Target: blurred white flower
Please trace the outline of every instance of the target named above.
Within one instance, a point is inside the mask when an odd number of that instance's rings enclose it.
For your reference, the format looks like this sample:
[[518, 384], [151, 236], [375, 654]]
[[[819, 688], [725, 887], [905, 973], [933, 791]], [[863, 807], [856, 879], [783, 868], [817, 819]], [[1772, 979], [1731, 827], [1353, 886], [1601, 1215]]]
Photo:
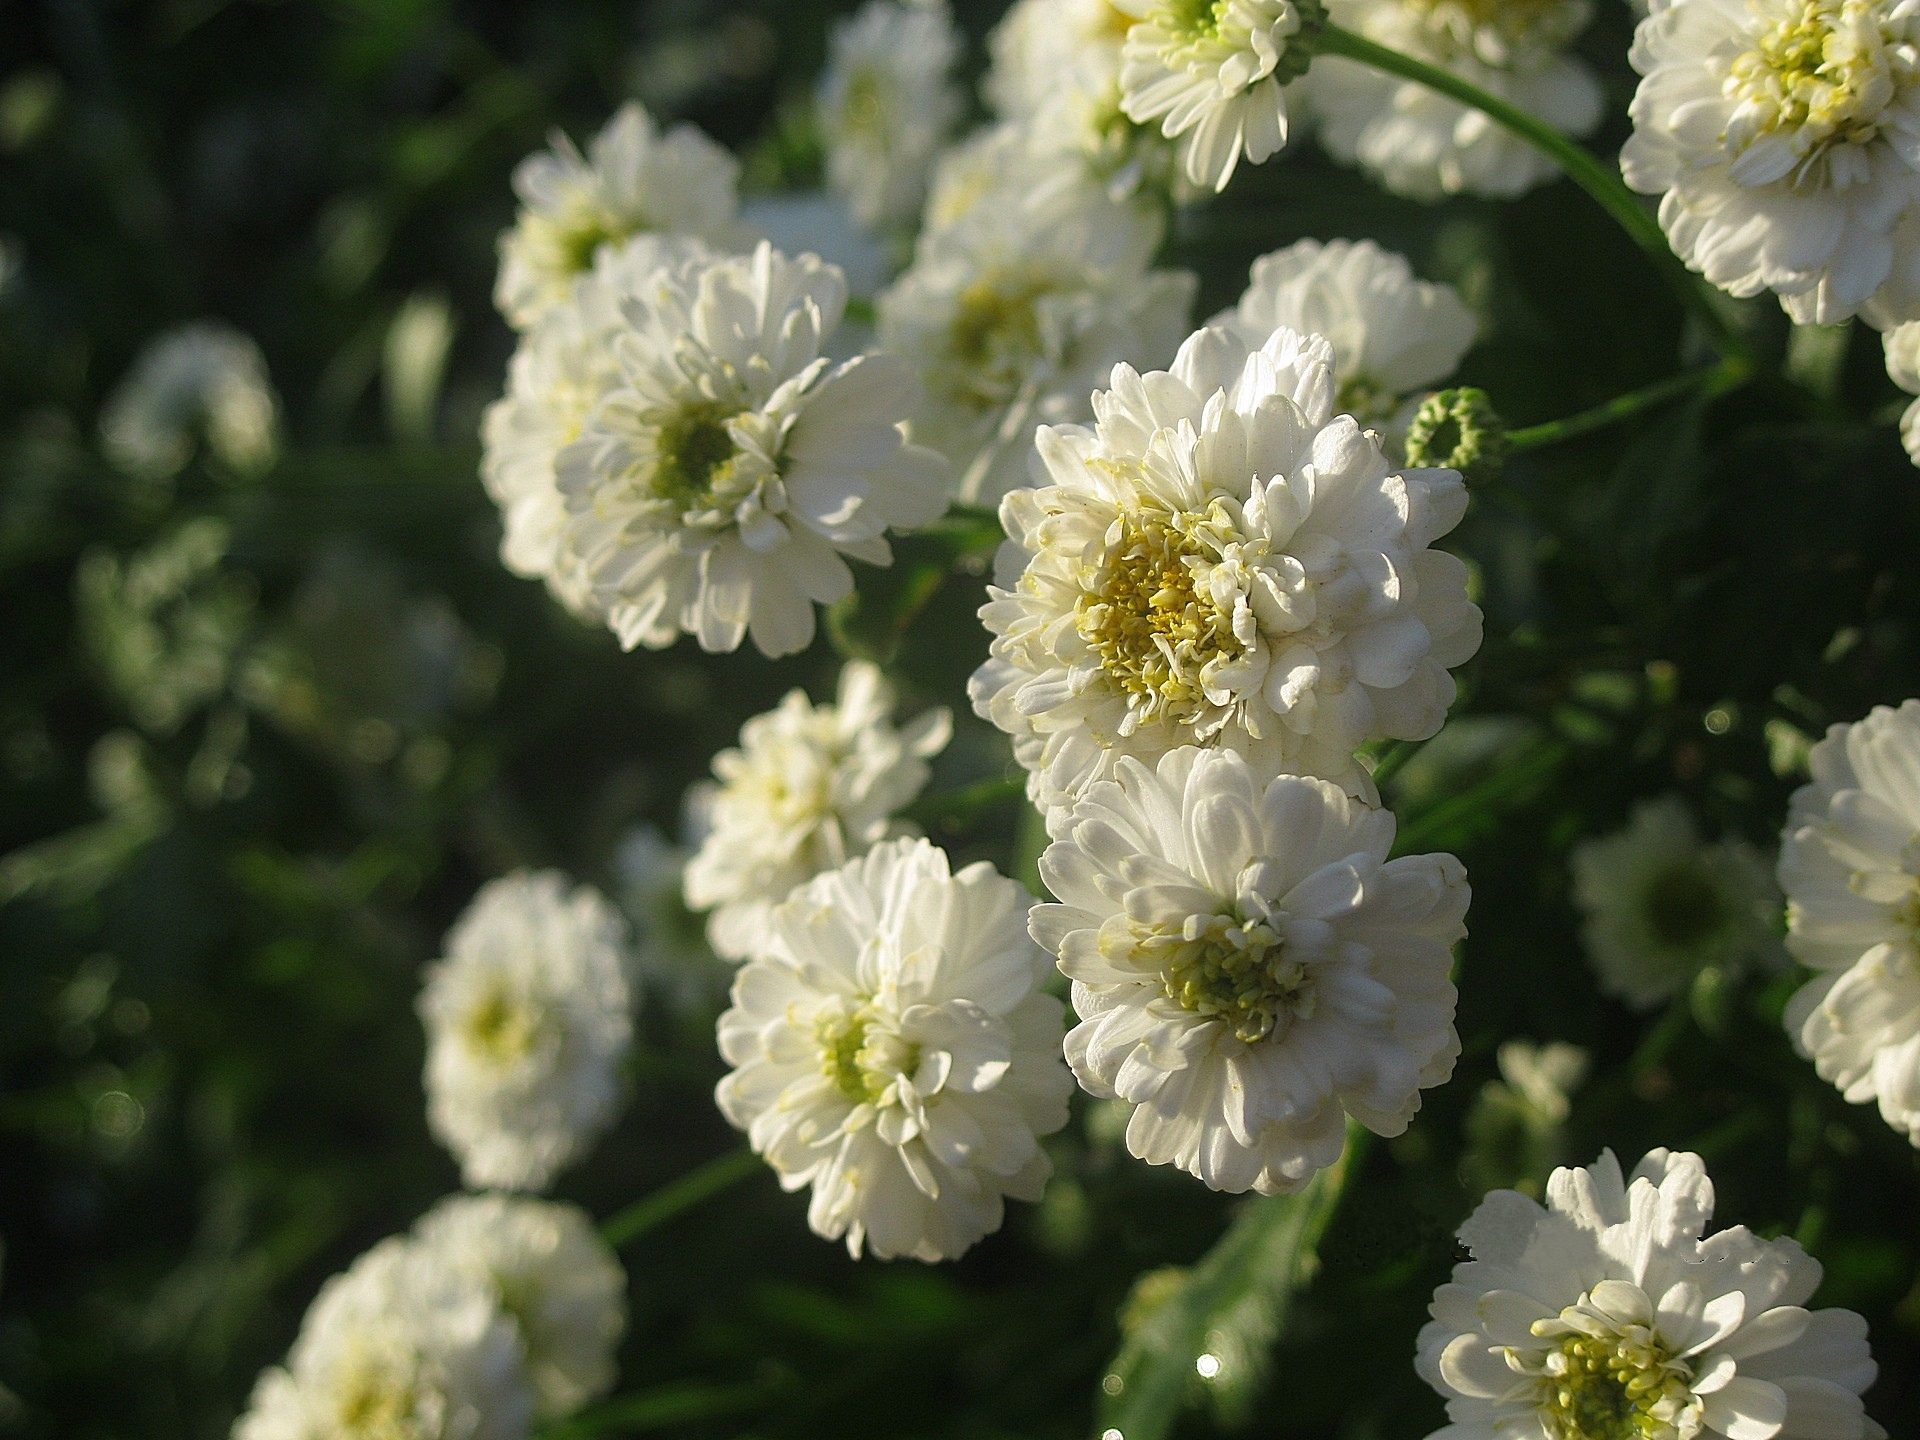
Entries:
[[1043, 427], [1036, 441], [1050, 484], [1008, 493], [1000, 510], [1010, 541], [982, 617], [995, 640], [969, 687], [975, 710], [1012, 736], [1035, 803], [1049, 809], [1068, 802], [1124, 754], [1151, 760], [1183, 743], [1244, 751], [1259, 771], [1316, 774], [1371, 795], [1353, 752], [1371, 738], [1426, 738], [1439, 729], [1456, 688], [1448, 671], [1479, 648], [1480, 612], [1468, 599], [1463, 562], [1429, 546], [1462, 517], [1467, 494], [1454, 471], [1392, 469], [1376, 436], [1333, 410], [1333, 358], [1325, 339], [1282, 329], [1256, 350], [1231, 331], [1206, 328], [1185, 341], [1169, 373], [1114, 368], [1111, 390], [1094, 395], [1096, 427]]
[[1462, 1178], [1478, 1193], [1507, 1186], [1537, 1197], [1550, 1170], [1564, 1160], [1565, 1124], [1571, 1112], [1571, 1095], [1588, 1072], [1592, 1055], [1582, 1047], [1560, 1042], [1539, 1045], [1523, 1040], [1509, 1040], [1500, 1045], [1495, 1057], [1500, 1079], [1484, 1083], [1467, 1116], [1463, 1133], [1468, 1144], [1459, 1164]]
[[1620, 155], [1624, 178], [1633, 189], [1660, 196], [1660, 222], [1679, 257], [1715, 285], [1743, 298], [1772, 289], [1794, 321], [1833, 324], [1859, 314], [1881, 329], [1920, 316], [1920, 48], [1920, 9], [1894, 0], [1750, 0], [1743, 4], [1685, 4], [1656, 0], [1637, 29], [1629, 59], [1643, 77], [1630, 108], [1635, 130]]
[[1452, 286], [1418, 280], [1404, 257], [1368, 241], [1316, 241], [1309, 238], [1254, 260], [1249, 285], [1237, 304], [1208, 323], [1237, 331], [1251, 347], [1260, 345], [1279, 327], [1326, 336], [1332, 347], [1336, 389], [1334, 407], [1367, 425], [1402, 433], [1418, 396], [1451, 376], [1476, 337], [1477, 321]]
[[1788, 900], [1788, 947], [1803, 964], [1820, 973], [1788, 1002], [1784, 1023], [1803, 1054], [1853, 1104], [1876, 1100], [1887, 1123], [1920, 1147], [1920, 700], [1907, 700], [1897, 709], [1876, 706], [1861, 722], [1833, 726], [1810, 754], [1812, 781], [1792, 796], [1777, 873]]
[[1162, 133], [1179, 144], [1181, 166], [1195, 186], [1224, 191], [1242, 155], [1258, 165], [1279, 151], [1288, 139], [1288, 119], [1284, 86], [1304, 72], [1312, 56], [1311, 43], [1327, 16], [1320, 0], [1118, 0], [1120, 7], [1138, 19], [1122, 43], [1121, 106], [1127, 117], [1139, 123], [1158, 122]]
[[490, 1289], [514, 1326], [527, 1373], [536, 1394], [536, 1418], [555, 1420], [608, 1393], [616, 1377], [615, 1352], [625, 1327], [625, 1272], [584, 1211], [573, 1205], [502, 1195], [461, 1195], [445, 1198], [415, 1224], [413, 1240], [441, 1265]]
[[[1882, 339], [1886, 367], [1890, 380], [1909, 393], [1920, 397], [1920, 321], [1911, 321], [1887, 330]], [[1903, 446], [1916, 465], [1920, 465], [1920, 398], [1908, 405], [1901, 419], [1900, 430]]]
[[1626, 1179], [1610, 1150], [1591, 1167], [1558, 1169], [1549, 1178], [1545, 1208], [1511, 1189], [1491, 1192], [1458, 1233], [1474, 1258], [1455, 1267], [1452, 1282], [1438, 1288], [1418, 1343], [1417, 1372], [1445, 1398], [1451, 1423], [1429, 1440], [1707, 1440], [1880, 1440], [1886, 1433], [1862, 1413], [1859, 1397], [1876, 1376], [1862, 1317], [1848, 1310], [1803, 1308], [1821, 1279], [1821, 1267], [1791, 1239], [1762, 1240], [1738, 1226], [1701, 1239], [1714, 1207], [1714, 1190], [1698, 1155], [1653, 1150]]
[[196, 440], [203, 436], [211, 453], [232, 469], [249, 475], [267, 469], [274, 460], [279, 444], [279, 402], [258, 346], [247, 336], [219, 322], [198, 322], [169, 331], [148, 345], [101, 409], [101, 442], [109, 459], [124, 472], [144, 478], [165, 479], [177, 473], [191, 457]]
[[1703, 844], [1684, 800], [1669, 796], [1636, 805], [1626, 829], [1577, 845], [1570, 856], [1574, 900], [1582, 915], [1582, 937], [1604, 991], [1639, 1009], [1651, 1009], [1687, 985], [1701, 970], [1778, 957], [1775, 929], [1781, 900], [1762, 858], [1750, 845], [1734, 840]]
[[924, 237], [914, 263], [877, 301], [880, 346], [911, 364], [920, 381], [921, 401], [911, 425], [914, 438], [946, 455], [957, 471], [956, 497], [967, 504], [992, 504], [1009, 490], [1029, 483], [1035, 425], [1091, 419], [1090, 393], [1118, 362], [1151, 367], [1168, 363], [1188, 328], [1195, 278], [1189, 272], [1148, 269], [1161, 232], [1158, 217], [1084, 185], [1022, 194], [1001, 187], [965, 217]]
[[1217, 1190], [1289, 1193], [1341, 1156], [1348, 1115], [1379, 1135], [1400, 1134], [1420, 1105], [1420, 1091], [1445, 1082], [1458, 1055], [1450, 949], [1464, 934], [1469, 891], [1462, 865], [1448, 854], [1387, 858], [1395, 830], [1392, 814], [1356, 801], [1325, 781], [1288, 776], [1267, 779], [1238, 754], [1187, 747], [1163, 755], [1154, 770], [1128, 757], [1054, 822], [1057, 838], [1040, 859], [1042, 877], [1060, 903], [1036, 906], [1029, 920], [1033, 937], [1058, 957], [1081, 1021], [1066, 1038], [1066, 1056], [1084, 1089], [1135, 1106], [1125, 1134], [1130, 1152], [1152, 1164], [1173, 1164]]
[[491, 1287], [427, 1249], [398, 1237], [383, 1241], [325, 1284], [305, 1316], [285, 1367], [265, 1370], [233, 1432], [234, 1440], [518, 1440], [528, 1434], [534, 1396], [512, 1320], [503, 1312]]
[[560, 451], [578, 439], [595, 404], [622, 382], [614, 344], [625, 324], [621, 306], [625, 297], [645, 294], [657, 272], [714, 254], [703, 242], [686, 237], [639, 235], [618, 245], [601, 246], [590, 270], [575, 278], [569, 298], [552, 306], [525, 333], [509, 365], [506, 393], [486, 410], [482, 425], [482, 479], [502, 518], [501, 560], [512, 574], [544, 581], [555, 598], [581, 618], [592, 618], [590, 578], [566, 545], [567, 511], [554, 468]]
[[737, 961], [760, 953], [768, 940], [768, 914], [800, 884], [825, 870], [837, 868], [899, 830], [893, 817], [922, 792], [929, 775], [928, 759], [945, 747], [952, 729], [946, 709], [930, 709], [899, 729], [892, 722], [894, 693], [877, 666], [854, 660], [840, 674], [835, 704], [815, 706], [799, 688], [788, 693], [776, 709], [749, 719], [742, 727], [740, 747], [716, 754], [712, 767], [718, 783], [697, 791], [692, 803], [706, 834], [684, 873], [687, 906], [710, 911], [708, 938], [716, 953]]
[[946, 854], [923, 839], [886, 842], [841, 869], [816, 877], [772, 913], [765, 949], [736, 977], [732, 1005], [717, 1027], [721, 1054], [735, 1069], [717, 1086], [718, 1105], [792, 1190], [812, 1185], [809, 1224], [824, 1239], [845, 1238], [851, 1255], [953, 1259], [1002, 1223], [1004, 1197], [1037, 1201], [1052, 1167], [1037, 1138], [1064, 1125], [1072, 1082], [1060, 1058], [1063, 1007], [1039, 988], [1049, 965], [1025, 933], [1028, 892], [981, 861], [950, 875]]
[[523, 205], [514, 224], [500, 239], [501, 265], [495, 289], [495, 303], [515, 329], [528, 329], [554, 306], [567, 301], [576, 277], [590, 270], [602, 246], [648, 231], [696, 237], [726, 248], [742, 238], [736, 222], [738, 164], [726, 150], [689, 124], [661, 131], [643, 105], [631, 102], [621, 107], [590, 144], [585, 158], [564, 134], [554, 133], [550, 150], [527, 157], [515, 171], [512, 184]]
[[843, 317], [847, 291], [840, 271], [809, 254], [791, 260], [763, 242], [751, 256], [696, 258], [661, 272], [622, 305], [626, 326], [613, 345], [621, 377], [590, 413], [579, 440], [559, 453], [556, 470], [569, 513], [562, 543], [583, 568], [594, 606], [626, 646], [665, 647], [684, 631], [710, 651], [733, 651], [749, 634], [762, 653], [774, 657], [804, 649], [815, 633], [814, 604], [840, 600], [854, 584], [843, 555], [881, 566], [892, 560], [885, 531], [927, 523], [946, 507], [947, 466], [935, 452], [906, 442], [901, 429], [914, 401], [911, 377], [898, 359], [873, 354], [834, 365], [821, 354], [822, 343]]
[[612, 1122], [622, 1088], [619, 1070], [631, 1040], [630, 994], [624, 971], [625, 925], [611, 905], [589, 886], [571, 889], [558, 872], [521, 871], [483, 886], [445, 938], [445, 957], [429, 966], [418, 1006], [429, 1037], [425, 1077], [431, 1130], [455, 1154], [468, 1186], [540, 1190]]
[[[1462, 193], [1510, 199], [1559, 176], [1555, 163], [1486, 115], [1419, 84], [1340, 57], [1328, 56], [1317, 63], [1301, 86], [1328, 152], [1345, 163], [1357, 163], [1392, 192], [1427, 201]], [[1537, 0], [1524, 4], [1487, 4], [1474, 0], [1328, 0], [1334, 22], [1380, 44], [1440, 67], [1568, 134], [1583, 137], [1596, 127], [1604, 111], [1598, 77], [1568, 49], [1592, 17], [1590, 0]]]
[[693, 851], [671, 841], [654, 825], [642, 823], [628, 832], [618, 847], [612, 865], [615, 881], [614, 895], [634, 929], [632, 976], [656, 990], [676, 1012], [711, 1007], [725, 992], [733, 970], [719, 961], [707, 939], [705, 919], [689, 907], [684, 896], [684, 874]]
[[846, 197], [858, 224], [881, 233], [911, 225], [920, 211], [932, 163], [961, 114], [961, 96], [949, 75], [961, 49], [945, 0], [903, 5], [892, 0], [872, 0], [853, 17], [836, 23], [830, 35], [827, 66], [821, 78], [815, 108], [832, 188]]

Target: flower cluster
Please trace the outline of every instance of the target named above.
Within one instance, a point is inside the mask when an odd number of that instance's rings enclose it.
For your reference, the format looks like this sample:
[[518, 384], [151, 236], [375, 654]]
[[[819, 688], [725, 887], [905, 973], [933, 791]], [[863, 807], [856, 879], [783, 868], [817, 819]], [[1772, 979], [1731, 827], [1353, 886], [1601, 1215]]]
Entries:
[[385, 1239], [324, 1285], [304, 1319], [285, 1366], [263, 1372], [234, 1440], [524, 1440], [536, 1420], [559, 1419], [604, 1394], [614, 1380], [613, 1354], [625, 1326], [625, 1274], [583, 1213], [569, 1205], [500, 1196], [452, 1197], [424, 1216], [409, 1236]]

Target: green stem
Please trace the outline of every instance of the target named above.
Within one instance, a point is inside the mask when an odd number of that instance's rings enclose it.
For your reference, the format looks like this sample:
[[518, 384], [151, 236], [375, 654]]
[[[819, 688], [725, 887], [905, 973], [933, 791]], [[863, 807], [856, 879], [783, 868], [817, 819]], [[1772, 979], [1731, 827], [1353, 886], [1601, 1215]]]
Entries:
[[1507, 437], [1512, 451], [1523, 451], [1557, 443], [1622, 421], [1700, 389], [1710, 396], [1724, 393], [1746, 380], [1747, 368], [1743, 361], [1727, 359], [1714, 366], [1675, 376], [1617, 397], [1592, 408], [1561, 419], [1513, 430]]
[[1751, 348], [1716, 307], [1708, 290], [1675, 256], [1655, 218], [1613, 172], [1579, 144], [1547, 124], [1448, 71], [1393, 50], [1330, 23], [1319, 33], [1317, 53], [1341, 56], [1418, 83], [1485, 114], [1553, 160], [1615, 220], [1650, 258], [1703, 329], [1715, 348], [1728, 362], [1740, 364], [1743, 376], [1755, 367]]
[[760, 1166], [759, 1157], [746, 1148], [728, 1153], [678, 1178], [609, 1218], [601, 1227], [601, 1235], [609, 1246], [618, 1249], [755, 1172]]

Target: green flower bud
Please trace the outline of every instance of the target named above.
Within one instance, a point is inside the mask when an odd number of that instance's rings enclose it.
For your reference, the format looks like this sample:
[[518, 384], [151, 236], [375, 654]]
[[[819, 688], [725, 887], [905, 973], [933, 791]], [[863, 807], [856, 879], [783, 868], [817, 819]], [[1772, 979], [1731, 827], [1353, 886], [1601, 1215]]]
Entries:
[[1422, 402], [1409, 428], [1405, 443], [1407, 462], [1412, 467], [1437, 467], [1457, 470], [1475, 480], [1487, 480], [1498, 474], [1508, 451], [1508, 429], [1483, 390], [1467, 387], [1434, 392]]

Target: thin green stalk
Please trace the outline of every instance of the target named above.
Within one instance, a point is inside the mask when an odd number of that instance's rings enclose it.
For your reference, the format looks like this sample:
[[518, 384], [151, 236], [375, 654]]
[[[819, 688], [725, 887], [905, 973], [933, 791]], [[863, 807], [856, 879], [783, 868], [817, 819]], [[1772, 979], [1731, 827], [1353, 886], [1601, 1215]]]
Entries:
[[1617, 397], [1592, 408], [1561, 419], [1513, 430], [1508, 437], [1510, 450], [1522, 451], [1557, 443], [1609, 426], [1699, 390], [1711, 396], [1722, 394], [1743, 382], [1748, 370], [1743, 362], [1727, 359], [1714, 366], [1675, 376]]
[[1489, 116], [1553, 160], [1645, 251], [1704, 330], [1716, 350], [1728, 361], [1739, 363], [1742, 375], [1752, 372], [1755, 362], [1750, 346], [1717, 309], [1704, 285], [1674, 254], [1656, 220], [1616, 174], [1583, 147], [1545, 123], [1450, 72], [1388, 48], [1330, 23], [1319, 33], [1317, 53], [1341, 56], [1419, 83]]
[[601, 1227], [601, 1235], [608, 1245], [617, 1249], [759, 1170], [759, 1156], [744, 1148], [728, 1153], [676, 1179], [609, 1218]]

